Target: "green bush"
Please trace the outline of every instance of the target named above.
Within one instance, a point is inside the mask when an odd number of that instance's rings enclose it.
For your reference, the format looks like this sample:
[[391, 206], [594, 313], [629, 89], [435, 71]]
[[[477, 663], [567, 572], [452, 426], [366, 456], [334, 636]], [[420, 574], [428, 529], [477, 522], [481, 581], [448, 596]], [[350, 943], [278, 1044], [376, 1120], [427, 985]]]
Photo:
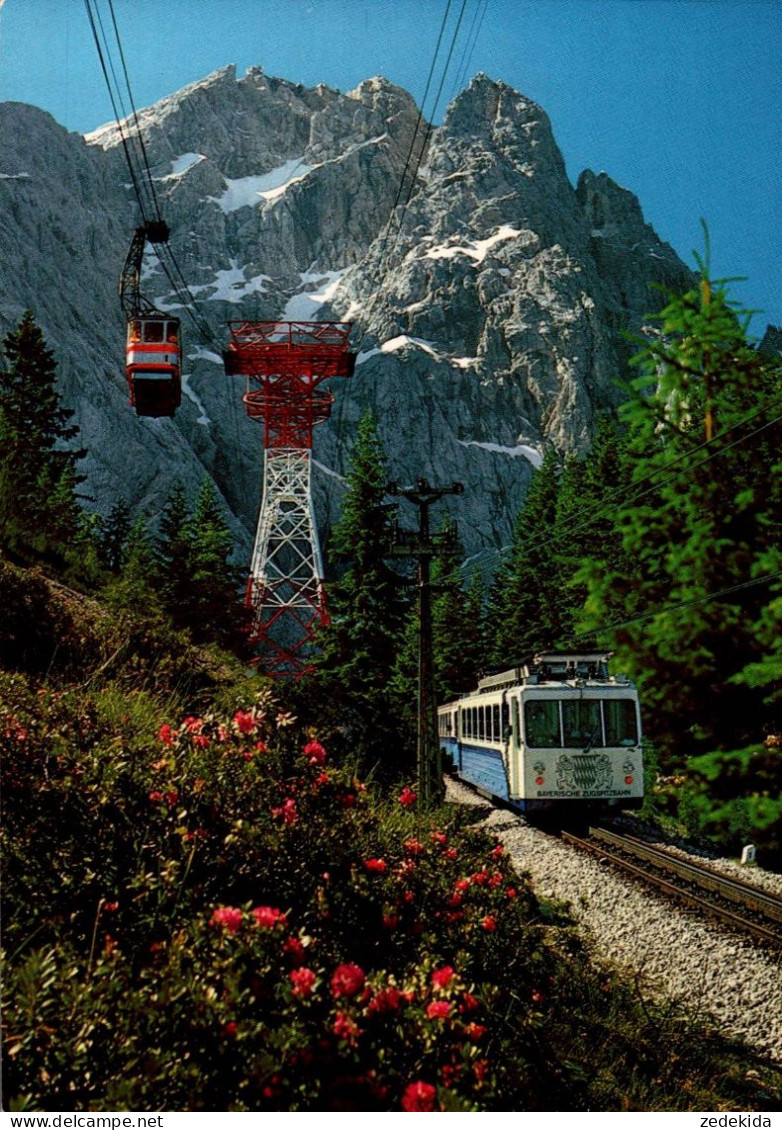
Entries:
[[383, 798], [359, 782], [349, 767], [335, 767], [323, 746], [262, 692], [247, 709], [188, 716], [180, 725], [159, 724], [152, 695], [116, 684], [95, 691], [43, 689], [11, 674], [0, 685], [0, 731], [4, 744], [4, 1001], [6, 1110], [326, 1110], [715, 1109], [714, 1076], [734, 1110], [751, 1103], [740, 1065], [712, 1043], [693, 1034], [679, 1016], [656, 1009], [616, 978], [594, 967], [560, 911], [539, 901], [494, 840], [472, 827], [461, 808], [421, 814], [409, 786]]

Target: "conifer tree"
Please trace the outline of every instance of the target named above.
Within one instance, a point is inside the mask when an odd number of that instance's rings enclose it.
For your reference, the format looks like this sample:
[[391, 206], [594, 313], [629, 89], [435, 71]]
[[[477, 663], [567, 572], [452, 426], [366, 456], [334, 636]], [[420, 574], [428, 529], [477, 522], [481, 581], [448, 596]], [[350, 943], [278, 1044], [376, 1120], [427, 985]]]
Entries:
[[[192, 516], [183, 531], [189, 550], [187, 590], [179, 612], [196, 639], [214, 641], [228, 647], [236, 641], [244, 622], [244, 616], [238, 597], [238, 571], [229, 563], [233, 545], [231, 533], [226, 523], [214, 483], [207, 477], [201, 487]], [[169, 520], [173, 523], [177, 516], [169, 511]], [[175, 499], [174, 509], [181, 504]]]
[[181, 481], [177, 481], [173, 486], [162, 512], [156, 546], [160, 569], [161, 583], [161, 595], [164, 603], [176, 622], [183, 622], [183, 611], [187, 606], [191, 560], [191, 530], [189, 522], [190, 514], [184, 487]]
[[69, 422], [73, 412], [62, 407], [56, 385], [56, 364], [32, 313], [28, 311], [15, 331], [9, 332], [3, 343], [5, 363], [0, 370], [0, 525], [4, 546], [25, 556], [53, 554], [61, 559], [66, 555], [69, 545], [81, 534], [81, 516], [75, 493], [80, 479], [74, 466], [84, 453], [65, 446], [78, 432]]
[[558, 455], [549, 449], [538, 469], [534, 472], [516, 523], [509, 557], [498, 572], [491, 601], [490, 618], [494, 637], [493, 662], [498, 668], [513, 665], [531, 651], [554, 644], [562, 633], [559, 607], [562, 597], [559, 587], [555, 555], [547, 540], [547, 534], [555, 522], [559, 471]]
[[368, 759], [395, 757], [392, 743], [397, 740], [397, 723], [389, 710], [388, 689], [395, 661], [402, 616], [396, 576], [386, 562], [390, 552], [393, 508], [386, 502], [387, 477], [385, 459], [374, 418], [368, 411], [360, 420], [350, 462], [341, 518], [333, 530], [332, 548], [346, 565], [341, 577], [329, 586], [330, 624], [318, 634], [322, 651], [316, 661], [318, 689], [346, 726], [355, 751]]
[[126, 550], [126, 544], [131, 531], [130, 511], [127, 502], [123, 499], [119, 499], [112, 506], [106, 518], [99, 523], [98, 536], [99, 556], [101, 563], [113, 573], [118, 573], [122, 566]]
[[700, 286], [681, 296], [673, 296], [659, 316], [661, 331], [647, 340], [636, 360], [640, 370], [633, 400], [625, 410], [633, 490], [616, 512], [615, 530], [627, 562], [634, 564], [631, 583], [613, 561], [603, 561], [590, 571], [585, 626], [620, 622], [611, 635], [624, 663], [641, 681], [646, 723], [671, 766], [682, 766], [691, 757], [713, 803], [726, 790], [731, 796], [768, 797], [766, 742], [775, 727], [769, 643], [779, 628], [780, 529], [780, 478], [772, 472], [779, 463], [779, 429], [774, 410], [782, 390], [781, 365], [761, 356], [746, 340], [746, 324], [728, 298], [726, 285], [712, 283], [702, 262]]

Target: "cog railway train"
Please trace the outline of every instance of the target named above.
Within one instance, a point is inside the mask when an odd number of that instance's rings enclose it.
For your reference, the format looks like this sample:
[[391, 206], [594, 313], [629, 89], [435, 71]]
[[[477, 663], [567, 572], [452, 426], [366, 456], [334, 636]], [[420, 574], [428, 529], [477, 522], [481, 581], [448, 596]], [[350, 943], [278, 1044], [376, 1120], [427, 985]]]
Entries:
[[607, 653], [564, 654], [540, 654], [519, 667], [482, 679], [476, 690], [438, 708], [439, 744], [459, 777], [483, 793], [525, 813], [607, 812], [641, 807], [643, 799], [643, 765], [640, 709], [636, 687], [623, 675], [609, 675]]

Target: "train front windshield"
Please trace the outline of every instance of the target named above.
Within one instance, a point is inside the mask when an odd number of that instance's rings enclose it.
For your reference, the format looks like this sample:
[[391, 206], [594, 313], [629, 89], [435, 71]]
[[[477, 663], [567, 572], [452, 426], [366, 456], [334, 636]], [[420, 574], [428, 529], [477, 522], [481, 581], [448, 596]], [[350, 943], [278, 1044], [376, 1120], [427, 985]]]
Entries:
[[580, 698], [558, 699], [528, 699], [524, 705], [525, 744], [531, 748], [558, 748], [629, 747], [638, 744], [638, 733], [635, 699], [586, 699]]

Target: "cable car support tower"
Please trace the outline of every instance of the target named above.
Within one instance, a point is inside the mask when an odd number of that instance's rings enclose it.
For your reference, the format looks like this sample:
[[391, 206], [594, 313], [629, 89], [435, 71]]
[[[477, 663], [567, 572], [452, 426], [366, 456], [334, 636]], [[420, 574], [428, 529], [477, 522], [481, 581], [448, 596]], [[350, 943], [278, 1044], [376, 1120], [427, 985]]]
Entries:
[[252, 616], [251, 641], [257, 648], [259, 666], [271, 677], [300, 677], [309, 671], [316, 629], [328, 622], [323, 570], [311, 493], [311, 457], [314, 426], [328, 420], [335, 396], [320, 385], [330, 378], [352, 376], [356, 355], [349, 350], [350, 323], [304, 322], [229, 322], [230, 339], [224, 357], [226, 374], [246, 377], [247, 387], [243, 400], [249, 417], [264, 423], [264, 455], [262, 499], [245, 600]]

